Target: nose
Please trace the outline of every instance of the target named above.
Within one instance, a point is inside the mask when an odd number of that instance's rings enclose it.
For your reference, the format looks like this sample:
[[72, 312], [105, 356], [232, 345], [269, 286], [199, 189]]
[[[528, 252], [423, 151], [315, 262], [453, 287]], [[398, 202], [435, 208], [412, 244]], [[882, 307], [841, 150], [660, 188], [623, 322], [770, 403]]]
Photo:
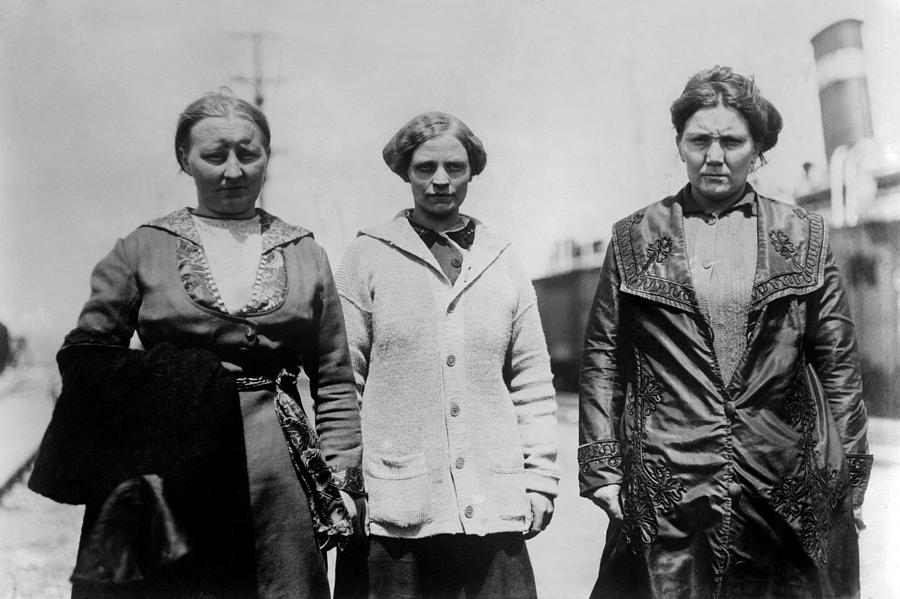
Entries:
[[706, 160], [707, 163], [720, 164], [724, 161], [724, 154], [720, 142], [717, 140], [713, 140], [710, 145], [707, 151]]
[[443, 167], [438, 167], [432, 180], [432, 184], [435, 186], [446, 186], [450, 184], [450, 179], [446, 171]]
[[231, 153], [225, 163], [224, 177], [228, 179], [234, 179], [238, 178], [242, 175], [242, 171], [240, 162], [235, 155]]

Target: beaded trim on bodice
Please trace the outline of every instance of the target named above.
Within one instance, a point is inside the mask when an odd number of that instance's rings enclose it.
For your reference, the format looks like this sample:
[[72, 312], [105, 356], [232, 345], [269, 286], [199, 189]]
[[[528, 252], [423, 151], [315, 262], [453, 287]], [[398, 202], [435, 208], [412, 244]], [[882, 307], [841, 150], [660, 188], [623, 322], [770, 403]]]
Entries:
[[[289, 225], [262, 210], [258, 210], [260, 231], [262, 238], [262, 252], [249, 299], [246, 304], [234, 313], [240, 315], [252, 314], [272, 311], [283, 305], [287, 291], [287, 280], [284, 253], [280, 245], [311, 234], [304, 229]], [[211, 271], [197, 228], [189, 210], [182, 209], [145, 225], [162, 229], [177, 235], [176, 255], [178, 271], [184, 288], [192, 300], [205, 308], [224, 313], [228, 312]], [[206, 219], [205, 224], [216, 227], [215, 220], [211, 223]], [[248, 220], [245, 226], [252, 226]], [[232, 225], [225, 224], [230, 229]]]

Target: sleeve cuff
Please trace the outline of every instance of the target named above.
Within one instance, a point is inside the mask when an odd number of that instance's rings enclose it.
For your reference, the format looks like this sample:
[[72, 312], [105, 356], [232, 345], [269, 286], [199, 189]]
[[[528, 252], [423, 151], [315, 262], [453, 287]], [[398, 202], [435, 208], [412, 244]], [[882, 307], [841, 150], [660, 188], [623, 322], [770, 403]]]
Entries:
[[862, 506], [871, 471], [873, 463], [873, 455], [869, 454], [848, 454], [847, 457], [851, 490], [852, 503], [854, 508]]
[[580, 445], [578, 449], [579, 477], [581, 492], [583, 496], [591, 493], [594, 489], [611, 484], [620, 484], [622, 480], [622, 455], [619, 441], [612, 439], [608, 439]]
[[525, 487], [527, 492], [538, 492], [543, 494], [552, 499], [558, 495], [558, 477], [549, 473], [530, 470], [526, 468], [525, 475]]

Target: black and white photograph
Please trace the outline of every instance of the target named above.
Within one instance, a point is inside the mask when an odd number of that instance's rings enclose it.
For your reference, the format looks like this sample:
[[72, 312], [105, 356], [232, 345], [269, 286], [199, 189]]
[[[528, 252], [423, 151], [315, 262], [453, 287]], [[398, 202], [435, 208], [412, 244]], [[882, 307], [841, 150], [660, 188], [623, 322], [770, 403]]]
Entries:
[[0, 571], [0, 599], [579, 599], [900, 599], [900, 3], [896, 0], [457, 0], [155, 0], [0, 0]]

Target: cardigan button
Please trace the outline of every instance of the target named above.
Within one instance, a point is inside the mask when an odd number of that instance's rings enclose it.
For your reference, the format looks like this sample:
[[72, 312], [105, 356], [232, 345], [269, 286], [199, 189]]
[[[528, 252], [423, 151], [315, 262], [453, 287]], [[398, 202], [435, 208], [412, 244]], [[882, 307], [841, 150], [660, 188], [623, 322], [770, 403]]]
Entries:
[[462, 457], [458, 457], [455, 462], [455, 468], [460, 469], [464, 468], [465, 464], [465, 459]]
[[465, 517], [470, 518], [474, 517], [474, 508], [470, 505], [464, 509], [464, 513]]
[[453, 404], [450, 408], [450, 412], [451, 416], [455, 417], [459, 415], [461, 411], [460, 406], [457, 404]]
[[459, 269], [462, 265], [462, 260], [458, 259], [459, 258], [455, 258], [451, 260], [451, 264], [454, 268]]
[[451, 354], [447, 357], [446, 362], [449, 367], [453, 367], [456, 363], [456, 359], [455, 355]]
[[734, 500], [738, 499], [742, 494], [742, 490], [740, 485], [736, 483], [732, 483], [728, 485], [728, 495]]
[[247, 339], [249, 340], [253, 340], [256, 338], [257, 334], [256, 330], [252, 327], [247, 326], [245, 333]]

